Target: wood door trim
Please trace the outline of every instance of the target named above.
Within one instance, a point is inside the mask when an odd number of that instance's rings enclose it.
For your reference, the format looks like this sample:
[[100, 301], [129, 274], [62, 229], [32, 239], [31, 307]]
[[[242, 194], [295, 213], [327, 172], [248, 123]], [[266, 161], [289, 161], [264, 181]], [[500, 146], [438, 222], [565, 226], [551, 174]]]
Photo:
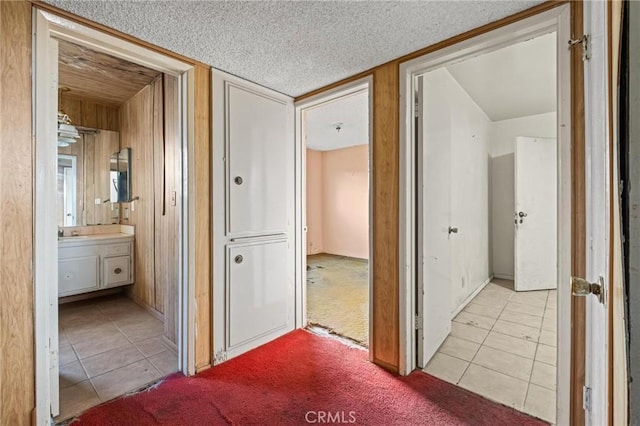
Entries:
[[[586, 213], [585, 162], [584, 71], [581, 49], [572, 49], [571, 67], [572, 143], [572, 261], [571, 271], [572, 276], [586, 276]], [[583, 425], [585, 421], [585, 415], [582, 403], [583, 399], [583, 387], [585, 383], [585, 349], [586, 327], [585, 317], [586, 307], [584, 298], [572, 297], [571, 304], [572, 308], [571, 337], [571, 374], [570, 407], [570, 421], [572, 425]], [[576, 1], [571, 3], [571, 30], [572, 38], [580, 38], [583, 33], [583, 1]]]
[[208, 68], [210, 66], [194, 59], [187, 57], [150, 43], [133, 36], [99, 23], [90, 20], [46, 3], [40, 0], [30, 0], [31, 4], [38, 9], [52, 13], [74, 22], [78, 23], [99, 31], [103, 32], [146, 48], [172, 58], [194, 66], [203, 66]]

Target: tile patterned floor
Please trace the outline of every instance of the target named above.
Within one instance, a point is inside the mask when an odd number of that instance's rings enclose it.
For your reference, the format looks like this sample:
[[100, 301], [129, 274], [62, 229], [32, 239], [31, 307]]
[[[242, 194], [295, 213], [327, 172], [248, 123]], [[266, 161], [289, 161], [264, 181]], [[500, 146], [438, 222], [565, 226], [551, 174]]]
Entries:
[[130, 392], [156, 381], [167, 374], [177, 371], [177, 356], [166, 347], [162, 340], [164, 329], [163, 323], [126, 297], [119, 296], [95, 299], [59, 305], [60, 415], [54, 419], [58, 422], [72, 417], [93, 406]]
[[514, 292], [512, 281], [495, 280], [484, 288], [453, 320], [451, 332], [425, 369], [428, 373], [491, 399], [550, 422], [555, 423], [556, 391], [556, 291]]
[[369, 304], [368, 261], [327, 254], [315, 254], [307, 257], [307, 315], [309, 323], [326, 328], [340, 335], [351, 339], [364, 346], [368, 346], [369, 316]]

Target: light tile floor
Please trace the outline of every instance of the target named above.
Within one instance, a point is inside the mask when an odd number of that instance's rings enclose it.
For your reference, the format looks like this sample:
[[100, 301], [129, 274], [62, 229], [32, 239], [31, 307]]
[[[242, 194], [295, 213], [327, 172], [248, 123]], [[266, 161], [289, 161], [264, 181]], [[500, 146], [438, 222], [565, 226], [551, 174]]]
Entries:
[[141, 388], [177, 370], [177, 356], [161, 341], [164, 330], [163, 323], [126, 297], [116, 296], [89, 300], [59, 305], [60, 414], [55, 420], [59, 422], [70, 418], [91, 407]]
[[453, 319], [451, 332], [425, 369], [430, 374], [486, 397], [552, 423], [555, 423], [556, 391], [556, 290], [523, 292], [513, 292], [513, 282], [495, 279], [489, 284]]

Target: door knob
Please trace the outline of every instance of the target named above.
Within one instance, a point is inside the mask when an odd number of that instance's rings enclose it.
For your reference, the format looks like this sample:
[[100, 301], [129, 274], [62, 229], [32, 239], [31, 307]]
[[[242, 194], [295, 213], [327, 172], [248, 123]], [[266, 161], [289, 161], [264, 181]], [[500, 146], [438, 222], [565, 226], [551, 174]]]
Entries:
[[519, 216], [519, 222], [518, 219], [515, 220], [521, 224], [523, 223], [523, 218], [526, 217], [527, 217], [527, 213], [522, 211], [521, 211], [517, 213], [518, 218]]
[[234, 260], [236, 264], [239, 264], [243, 262], [243, 257], [242, 255], [239, 255], [235, 256]]
[[451, 225], [448, 229], [448, 234], [457, 233], [458, 233], [458, 228], [456, 227], [451, 227]]
[[234, 178], [234, 182], [238, 185], [240, 185], [244, 182], [243, 181], [242, 177], [238, 176]]
[[573, 296], [579, 296], [583, 297], [592, 294], [596, 296], [600, 302], [602, 304], [606, 306], [606, 295], [607, 291], [604, 279], [601, 275], [596, 283], [592, 283], [584, 279], [576, 277], [571, 277], [571, 288]]

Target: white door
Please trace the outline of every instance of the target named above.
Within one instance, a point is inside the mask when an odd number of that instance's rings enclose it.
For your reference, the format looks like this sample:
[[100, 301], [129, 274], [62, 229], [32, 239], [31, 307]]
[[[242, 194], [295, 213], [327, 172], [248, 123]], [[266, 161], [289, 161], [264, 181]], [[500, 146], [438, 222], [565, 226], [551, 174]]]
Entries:
[[245, 352], [293, 330], [295, 302], [294, 261], [294, 158], [293, 99], [218, 71], [213, 71], [214, 144], [213, 149], [214, 175], [213, 179], [214, 239], [214, 363], [219, 363]]
[[[609, 193], [610, 189], [608, 113], [607, 109], [609, 96], [607, 86], [609, 78], [607, 67], [607, 31], [606, 2], [584, 2], [584, 34], [589, 34], [590, 58], [584, 62], [585, 79], [586, 199], [586, 239], [587, 243], [586, 277], [580, 277], [595, 283], [602, 277], [606, 285], [609, 277], [609, 242], [610, 216]], [[596, 297], [589, 295], [586, 301], [586, 329], [585, 384], [590, 394], [586, 406], [586, 424], [591, 425], [603, 425], [608, 423], [608, 312], [607, 305], [602, 303]]]
[[[451, 120], [447, 109], [438, 107], [442, 100], [433, 98], [438, 91], [431, 90], [431, 82], [428, 78], [420, 77], [418, 87], [422, 86], [421, 103], [418, 111], [422, 111], [422, 120], [418, 119], [418, 135], [424, 135], [418, 143], [422, 153], [421, 180], [419, 190], [422, 196], [420, 219], [422, 223], [422, 276], [417, 279], [422, 279], [423, 295], [423, 331], [422, 368], [427, 364], [451, 331], [451, 238], [455, 238], [455, 234], [449, 232], [451, 216], [451, 145], [443, 142], [451, 140], [451, 126], [441, 125]], [[424, 102], [424, 96], [430, 96], [429, 102]]]
[[541, 138], [517, 137], [515, 145], [515, 209], [514, 220], [515, 224], [514, 283], [515, 291], [525, 291], [549, 289], [555, 289], [557, 285], [557, 146], [556, 138]]

